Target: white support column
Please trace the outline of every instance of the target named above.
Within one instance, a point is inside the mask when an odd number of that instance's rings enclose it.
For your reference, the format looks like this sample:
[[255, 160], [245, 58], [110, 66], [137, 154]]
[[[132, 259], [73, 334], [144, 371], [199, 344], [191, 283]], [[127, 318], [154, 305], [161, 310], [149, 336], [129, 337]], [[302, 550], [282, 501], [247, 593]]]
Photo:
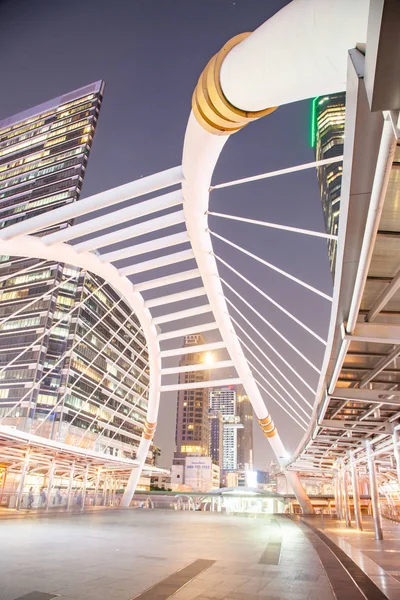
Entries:
[[73, 482], [75, 469], [75, 461], [74, 461], [71, 466], [71, 470], [70, 471], [68, 487], [67, 496], [66, 510], [68, 511], [70, 509], [71, 503], [71, 498]]
[[98, 492], [101, 476], [101, 468], [99, 468], [97, 474], [95, 486], [94, 499], [94, 506], [98, 505], [97, 504], [97, 498]]
[[357, 529], [361, 531], [363, 530], [362, 523], [360, 502], [359, 488], [358, 475], [357, 467], [354, 461], [354, 456], [352, 452], [350, 455], [351, 468], [352, 484], [353, 496], [354, 512], [356, 524]]
[[351, 516], [349, 503], [348, 480], [348, 475], [347, 471], [343, 468], [342, 470], [343, 488], [344, 503], [346, 527], [351, 528]]
[[342, 484], [341, 477], [341, 473], [342, 472], [338, 471], [337, 482], [337, 492], [338, 504], [337, 511], [339, 520], [342, 521], [344, 517], [343, 502]]
[[85, 507], [85, 501], [86, 493], [87, 481], [88, 475], [89, 465], [86, 465], [85, 469], [83, 482], [82, 497], [81, 510], [83, 511]]
[[368, 471], [369, 475], [370, 491], [372, 510], [374, 524], [375, 536], [376, 540], [383, 540], [383, 535], [380, 510], [379, 501], [379, 495], [377, 479], [376, 474], [376, 469], [375, 460], [373, 455], [370, 441], [366, 441], [367, 454], [368, 460]]
[[16, 510], [20, 510], [21, 503], [24, 486], [26, 474], [28, 469], [29, 463], [29, 451], [28, 449], [22, 468], [20, 482], [18, 488], [16, 502]]
[[161, 377], [161, 358], [159, 354], [155, 363], [151, 364], [148, 408], [146, 420], [143, 431], [136, 458], [139, 464], [132, 471], [126, 486], [121, 502], [121, 507], [129, 508], [132, 498], [134, 494], [145, 463], [154, 434], [157, 423], [160, 399]]
[[121, 502], [121, 506], [125, 508], [129, 508], [132, 498], [134, 494], [146, 460], [148, 452], [150, 448], [151, 443], [151, 439], [147, 439], [142, 436], [139, 446], [136, 458], [139, 462], [138, 466], [133, 469], [126, 486]]
[[49, 470], [48, 481], [47, 490], [46, 497], [47, 495], [46, 506], [46, 511], [48, 511], [49, 510], [50, 500], [53, 484], [53, 483], [55, 468], [56, 462], [55, 464], [55, 459], [53, 459]]
[[394, 453], [396, 464], [396, 469], [398, 481], [399, 488], [400, 490], [400, 430], [397, 428], [395, 428], [393, 434], [393, 441]]
[[2, 505], [2, 501], [4, 493], [6, 483], [7, 475], [8, 472], [6, 468], [3, 475], [3, 479], [0, 494], [0, 506]]

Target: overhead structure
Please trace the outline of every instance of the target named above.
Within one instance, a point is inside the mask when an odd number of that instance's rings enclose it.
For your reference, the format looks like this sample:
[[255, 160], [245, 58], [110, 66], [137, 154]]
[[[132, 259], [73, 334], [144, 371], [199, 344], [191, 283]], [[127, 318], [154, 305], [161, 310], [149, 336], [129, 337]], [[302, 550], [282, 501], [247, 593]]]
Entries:
[[[184, 143], [182, 165], [96, 195], [5, 228], [0, 234], [0, 254], [58, 260], [91, 271], [106, 280], [129, 303], [139, 320], [148, 345], [150, 370], [148, 414], [136, 460], [124, 494], [123, 505], [129, 506], [156, 429], [161, 392], [193, 388], [193, 384], [170, 383], [169, 377], [183, 372], [186, 367], [172, 366], [170, 361], [188, 352], [218, 352], [215, 363], [194, 365], [191, 370], [211, 369], [215, 375], [214, 385], [243, 384], [260, 424], [305, 513], [314, 511], [295, 471], [314, 466], [318, 456], [318, 468], [334, 468], [334, 461], [328, 458], [332, 430], [346, 435], [345, 440], [366, 438], [365, 432], [373, 433], [366, 413], [343, 424], [334, 411], [339, 401], [348, 415], [348, 405], [362, 400], [340, 398], [337, 384], [348, 349], [353, 343], [400, 345], [398, 330], [356, 322], [371, 257], [371, 245], [377, 234], [377, 220], [381, 212], [397, 139], [395, 114], [383, 115], [384, 106], [371, 113], [364, 82], [365, 61], [363, 51], [367, 43], [368, 0], [294, 0], [253, 33], [245, 33], [228, 42], [209, 62], [196, 85]], [[338, 243], [338, 265], [333, 296], [209, 230], [209, 206], [209, 194], [214, 167], [229, 136], [251, 122], [272, 112], [279, 105], [346, 89], [348, 101], [344, 163], [342, 220]], [[212, 236], [262, 264], [333, 307], [328, 341], [216, 254]], [[234, 272], [319, 344], [327, 346], [322, 370], [274, 326], [266, 316], [256, 311], [237, 289], [219, 275], [218, 263]], [[317, 391], [290, 361], [272, 345], [226, 295], [228, 289], [292, 350], [320, 378]], [[288, 456], [260, 389], [307, 432], [294, 462]], [[365, 376], [355, 395], [369, 392], [370, 381], [397, 358], [396, 349], [391, 347], [385, 356], [379, 351], [379, 360]], [[373, 319], [398, 291], [398, 266], [387, 289], [380, 289], [368, 309]], [[329, 234], [252, 220], [254, 226], [264, 226], [321, 239]], [[198, 346], [182, 347], [182, 335], [212, 331], [213, 341]], [[82, 216], [81, 223], [38, 237], [33, 236], [41, 229]], [[269, 351], [260, 350], [265, 364], [254, 366], [249, 354], [260, 364], [260, 359], [248, 345], [254, 338], [261, 339]], [[312, 163], [258, 176], [264, 178], [314, 167], [320, 163]], [[361, 228], [354, 199], [363, 190], [362, 211], [365, 227]], [[328, 452], [314, 455], [313, 443], [323, 436]], [[396, 407], [395, 391], [384, 384], [389, 407]], [[147, 199], [125, 206], [116, 206], [145, 194]], [[374, 81], [376, 60], [365, 76]], [[359, 236], [357, 249], [351, 242], [355, 230]], [[359, 182], [366, 175], [368, 183], [366, 192]], [[390, 420], [397, 412], [381, 413]], [[211, 382], [198, 382], [195, 387], [209, 386]], [[386, 406], [378, 394], [379, 408]], [[287, 374], [297, 377], [295, 385]], [[323, 422], [330, 417], [329, 428]], [[369, 461], [375, 449], [369, 450]], [[293, 39], [297, 49], [293, 54]]]

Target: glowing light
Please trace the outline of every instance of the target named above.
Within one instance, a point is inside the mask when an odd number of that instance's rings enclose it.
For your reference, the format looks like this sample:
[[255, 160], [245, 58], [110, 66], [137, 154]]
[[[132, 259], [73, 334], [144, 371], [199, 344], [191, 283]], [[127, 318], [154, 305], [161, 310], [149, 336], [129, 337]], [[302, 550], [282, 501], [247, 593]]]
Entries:
[[204, 363], [207, 364], [213, 364], [214, 362], [214, 358], [212, 354], [213, 353], [207, 352], [204, 357]]
[[246, 471], [246, 486], [250, 488], [256, 488], [257, 486], [257, 471]]

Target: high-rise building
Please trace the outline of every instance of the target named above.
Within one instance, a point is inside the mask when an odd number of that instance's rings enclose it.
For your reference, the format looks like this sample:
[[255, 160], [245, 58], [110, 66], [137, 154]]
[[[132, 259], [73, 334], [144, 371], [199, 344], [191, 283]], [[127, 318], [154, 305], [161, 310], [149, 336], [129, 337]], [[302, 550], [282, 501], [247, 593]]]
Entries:
[[[315, 149], [316, 161], [343, 155], [345, 115], [345, 93], [337, 93], [332, 95], [315, 98], [313, 102], [312, 119], [311, 143]], [[325, 226], [328, 233], [337, 235], [338, 229], [341, 191], [342, 169], [341, 162], [321, 166], [317, 169]], [[334, 274], [336, 257], [336, 248], [337, 244], [335, 240], [328, 240], [328, 253], [331, 270]]]
[[241, 424], [244, 426], [237, 430], [237, 460], [239, 469], [252, 470], [254, 461], [253, 456], [253, 411], [251, 403], [242, 386], [238, 386], [236, 389], [237, 396], [236, 401], [237, 415]]
[[[204, 387], [199, 389], [179, 390], [177, 400], [176, 433], [175, 439], [176, 445], [173, 461], [173, 465], [183, 465], [187, 456], [209, 456], [209, 434], [208, 401], [207, 391]], [[179, 383], [192, 383], [209, 381], [209, 370], [183, 372], [179, 376]], [[197, 352], [184, 354], [179, 364], [187, 367], [207, 361], [208, 357], [207, 353]], [[198, 334], [184, 336], [184, 347], [201, 345], [205, 343], [203, 336]]]
[[223, 418], [223, 453], [222, 468], [224, 472], [233, 471], [237, 471], [237, 432], [242, 426], [236, 413], [236, 390], [234, 386], [229, 387], [209, 389], [209, 407], [211, 411], [216, 411], [220, 412]]
[[228, 416], [235, 416], [236, 412], [236, 390], [235, 386], [228, 386], [230, 387], [212, 388], [208, 391], [209, 405], [209, 409], [215, 411], [219, 411], [223, 417]]
[[222, 414], [217, 410], [209, 410], [210, 435], [210, 439], [209, 454], [213, 461], [222, 469], [223, 453], [223, 436], [224, 426]]
[[[66, 443], [123, 456], [135, 456], [147, 410], [148, 357], [145, 339], [136, 316], [115, 290], [97, 275], [63, 263], [7, 256], [0, 256], [0, 423]], [[102, 101], [104, 83], [99, 81], [23, 112], [0, 122], [0, 227], [5, 227], [63, 205], [78, 201]], [[52, 228], [57, 229], [71, 226], [71, 221]]]

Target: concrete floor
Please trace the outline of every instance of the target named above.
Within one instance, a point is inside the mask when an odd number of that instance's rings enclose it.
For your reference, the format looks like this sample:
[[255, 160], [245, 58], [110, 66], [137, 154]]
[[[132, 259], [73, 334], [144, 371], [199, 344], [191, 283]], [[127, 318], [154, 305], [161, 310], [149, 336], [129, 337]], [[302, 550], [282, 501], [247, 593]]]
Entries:
[[[162, 600], [169, 597], [175, 600], [210, 599], [243, 600], [334, 600], [329, 580], [313, 547], [296, 524], [285, 518], [248, 518], [197, 512], [130, 510], [0, 521], [0, 600], [14, 600], [28, 594], [26, 600], [46, 600], [57, 594], [63, 600], [128, 600], [135, 598], [146, 600]], [[144, 594], [145, 590], [159, 583], [155, 588]]]

